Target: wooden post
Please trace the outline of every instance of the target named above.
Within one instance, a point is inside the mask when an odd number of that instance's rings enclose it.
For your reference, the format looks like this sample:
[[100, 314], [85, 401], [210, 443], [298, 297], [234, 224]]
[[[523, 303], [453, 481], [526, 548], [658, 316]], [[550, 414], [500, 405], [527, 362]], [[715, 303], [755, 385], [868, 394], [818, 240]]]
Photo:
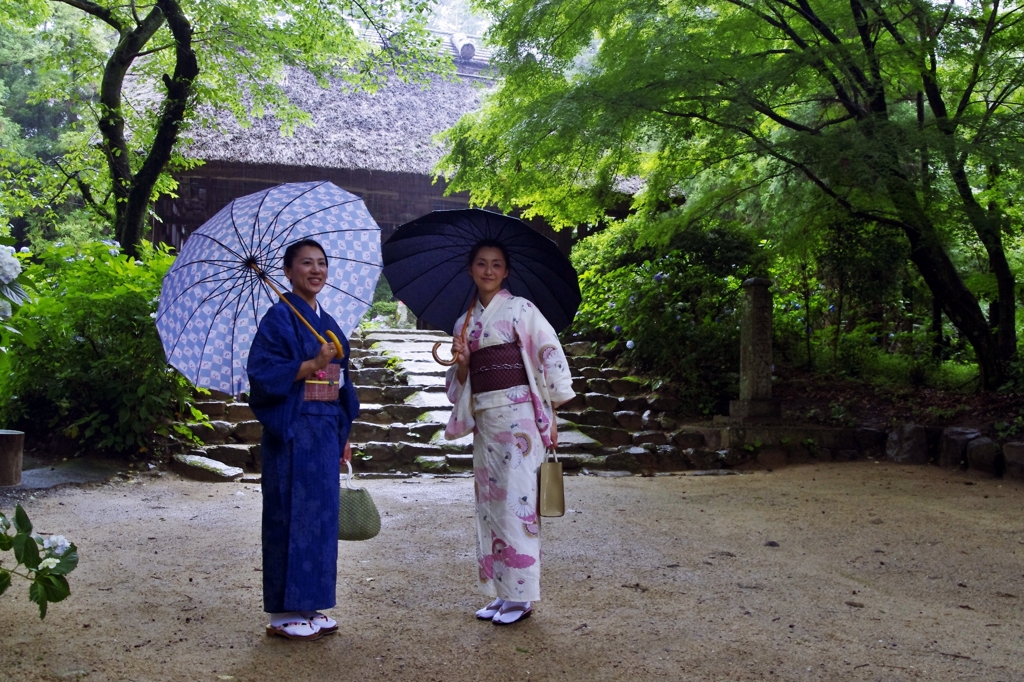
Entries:
[[459, 58], [465, 61], [471, 61], [475, 55], [475, 46], [466, 34], [460, 33], [453, 33], [451, 37], [451, 41], [456, 51], [459, 55]]
[[23, 457], [24, 433], [20, 431], [0, 430], [0, 486], [12, 486], [20, 484], [22, 471]]

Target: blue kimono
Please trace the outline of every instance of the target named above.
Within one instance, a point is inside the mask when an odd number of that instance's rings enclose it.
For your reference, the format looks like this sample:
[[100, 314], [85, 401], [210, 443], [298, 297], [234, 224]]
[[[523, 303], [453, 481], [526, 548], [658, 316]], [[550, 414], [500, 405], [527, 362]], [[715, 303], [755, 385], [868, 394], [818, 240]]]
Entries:
[[261, 321], [248, 358], [247, 370], [250, 382], [250, 405], [264, 429], [261, 445], [263, 506], [262, 534], [264, 610], [271, 613], [322, 610], [336, 606], [340, 457], [360, 405], [348, 371], [349, 342], [333, 318], [321, 309], [319, 318], [302, 298], [286, 292], [289, 301], [323, 337], [331, 329], [343, 343], [346, 357], [332, 361], [342, 365], [342, 382], [339, 401], [304, 401], [305, 381], [294, 381], [303, 361], [314, 358], [322, 345], [282, 301], [274, 305]]

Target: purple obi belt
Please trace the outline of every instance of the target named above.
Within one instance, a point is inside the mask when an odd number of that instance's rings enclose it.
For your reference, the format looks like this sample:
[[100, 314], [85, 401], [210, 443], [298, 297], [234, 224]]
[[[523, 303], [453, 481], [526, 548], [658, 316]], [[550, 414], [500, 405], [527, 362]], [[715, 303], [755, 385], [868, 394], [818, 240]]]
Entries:
[[515, 386], [528, 385], [529, 381], [518, 345], [514, 341], [503, 344], [490, 346], [474, 351], [470, 354], [470, 373], [472, 394], [508, 389]]

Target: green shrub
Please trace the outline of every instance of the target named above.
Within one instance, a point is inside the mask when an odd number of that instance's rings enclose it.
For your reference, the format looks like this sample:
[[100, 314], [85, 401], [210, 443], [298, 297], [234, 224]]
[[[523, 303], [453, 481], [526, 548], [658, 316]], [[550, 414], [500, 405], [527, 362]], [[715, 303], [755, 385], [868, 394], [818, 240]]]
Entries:
[[602, 341], [613, 341], [624, 351], [623, 359], [662, 378], [695, 411], [709, 413], [737, 390], [739, 361], [739, 287], [757, 256], [753, 242], [736, 232], [720, 229], [705, 232], [695, 229], [677, 235], [664, 255], [632, 250], [628, 236], [612, 232], [582, 241], [574, 248], [573, 261], [581, 272], [580, 281], [583, 301], [574, 323], [575, 333]]
[[80, 451], [88, 448], [127, 454], [149, 450], [164, 437], [177, 433], [187, 438], [185, 428], [171, 426], [175, 413], [197, 413], [188, 403], [192, 387], [181, 375], [169, 368], [154, 323], [161, 281], [174, 259], [165, 248], [155, 249], [143, 243], [141, 261], [121, 255], [115, 242], [91, 242], [80, 246], [50, 246], [26, 263], [26, 273], [39, 297], [21, 307], [10, 322], [20, 333], [9, 338], [8, 369], [0, 396], [0, 423], [39, 435], [58, 431], [77, 442]]
[[388, 302], [395, 301], [390, 285], [386, 278], [384, 276], [380, 276], [376, 285], [373, 298], [373, 303], [382, 302]]
[[373, 303], [369, 309], [366, 318], [372, 320], [378, 316], [382, 316], [388, 318], [392, 318], [396, 315], [398, 303], [395, 301], [381, 300]]

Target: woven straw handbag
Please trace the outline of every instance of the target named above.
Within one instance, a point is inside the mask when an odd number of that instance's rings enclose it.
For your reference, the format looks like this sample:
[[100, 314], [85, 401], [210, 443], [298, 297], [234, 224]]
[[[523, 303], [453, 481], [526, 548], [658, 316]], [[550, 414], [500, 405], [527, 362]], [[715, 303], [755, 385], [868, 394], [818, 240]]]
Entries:
[[352, 484], [353, 475], [351, 463], [346, 461], [348, 469], [345, 486], [341, 487], [339, 498], [339, 522], [338, 539], [349, 541], [367, 540], [374, 537], [379, 533], [381, 526], [380, 515], [368, 491], [364, 488], [357, 488]]

